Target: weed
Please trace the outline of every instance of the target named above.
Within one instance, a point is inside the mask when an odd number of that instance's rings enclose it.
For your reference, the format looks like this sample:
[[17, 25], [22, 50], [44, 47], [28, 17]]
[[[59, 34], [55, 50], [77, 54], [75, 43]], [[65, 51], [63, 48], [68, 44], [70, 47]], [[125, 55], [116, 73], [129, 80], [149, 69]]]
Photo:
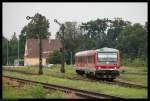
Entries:
[[37, 86], [32, 86], [30, 90], [31, 97], [32, 96], [35, 98], [45, 98], [46, 96], [46, 92], [44, 88], [40, 85], [35, 85]]

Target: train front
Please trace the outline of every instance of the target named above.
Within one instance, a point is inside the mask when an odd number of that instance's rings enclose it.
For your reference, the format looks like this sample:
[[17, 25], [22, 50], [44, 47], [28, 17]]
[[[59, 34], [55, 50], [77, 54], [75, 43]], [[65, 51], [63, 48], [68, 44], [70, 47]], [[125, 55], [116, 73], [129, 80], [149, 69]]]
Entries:
[[118, 69], [120, 68], [120, 55], [119, 50], [111, 48], [104, 47], [106, 48], [97, 49], [96, 52], [96, 57], [95, 61], [96, 59], [96, 64], [95, 68], [96, 68], [95, 76], [98, 78], [106, 78], [112, 80], [116, 78], [118, 75], [119, 77], [119, 73]]

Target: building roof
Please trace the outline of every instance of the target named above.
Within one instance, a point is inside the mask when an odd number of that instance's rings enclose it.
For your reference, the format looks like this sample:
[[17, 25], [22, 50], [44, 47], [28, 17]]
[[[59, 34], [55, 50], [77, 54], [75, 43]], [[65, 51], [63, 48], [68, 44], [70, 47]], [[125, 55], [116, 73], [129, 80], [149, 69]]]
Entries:
[[[59, 50], [62, 46], [60, 40], [54, 39], [42, 39], [42, 56], [43, 58], [47, 58], [49, 54], [50, 53], [51, 53], [55, 50]], [[25, 53], [25, 57], [36, 58], [40, 57], [39, 56], [39, 46], [38, 39], [27, 39], [26, 42]]]

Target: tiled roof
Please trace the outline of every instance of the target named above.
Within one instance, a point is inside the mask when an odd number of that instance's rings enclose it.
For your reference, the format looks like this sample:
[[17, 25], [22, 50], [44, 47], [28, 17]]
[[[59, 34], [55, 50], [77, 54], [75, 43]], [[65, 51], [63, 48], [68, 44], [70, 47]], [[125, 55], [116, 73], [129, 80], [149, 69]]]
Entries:
[[[62, 46], [60, 40], [54, 39], [49, 39], [51, 40], [47, 39], [42, 39], [42, 56], [43, 58], [47, 58], [50, 52], [53, 52], [55, 50], [59, 50], [61, 47]], [[27, 39], [26, 42], [25, 57], [27, 57], [38, 58], [39, 56], [39, 46], [38, 39]]]

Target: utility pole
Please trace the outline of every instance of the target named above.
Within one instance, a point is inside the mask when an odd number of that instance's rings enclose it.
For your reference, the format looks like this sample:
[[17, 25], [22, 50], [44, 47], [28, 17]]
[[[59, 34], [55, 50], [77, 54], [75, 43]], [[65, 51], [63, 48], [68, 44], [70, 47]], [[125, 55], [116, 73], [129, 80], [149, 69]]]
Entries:
[[[39, 73], [40, 75], [43, 74], [43, 70], [42, 67], [43, 69], [42, 62], [42, 42], [40, 33], [38, 33], [38, 37], [39, 47]], [[40, 20], [40, 17], [42, 16], [38, 16], [38, 18], [31, 17], [27, 16], [26, 18], [27, 20], [31, 19], [35, 19]]]
[[62, 55], [62, 60], [61, 58], [62, 61], [61, 68], [60, 72], [61, 70], [61, 73], [65, 73], [65, 68], [64, 64], [65, 60], [64, 51], [64, 31], [65, 27], [64, 24], [62, 24], [55, 19], [54, 18], [54, 23], [55, 21], [58, 25], [59, 23], [60, 29], [62, 32], [61, 40], [62, 46], [62, 51], [61, 49]]
[[7, 41], [7, 67], [8, 65], [8, 39]]
[[19, 34], [18, 36], [18, 67], [19, 65]]
[[70, 52], [71, 54], [71, 60], [70, 58], [71, 61], [70, 62], [72, 66], [72, 51]]
[[42, 65], [42, 41], [40, 36], [40, 34], [38, 38], [39, 42], [39, 74], [43, 74]]

